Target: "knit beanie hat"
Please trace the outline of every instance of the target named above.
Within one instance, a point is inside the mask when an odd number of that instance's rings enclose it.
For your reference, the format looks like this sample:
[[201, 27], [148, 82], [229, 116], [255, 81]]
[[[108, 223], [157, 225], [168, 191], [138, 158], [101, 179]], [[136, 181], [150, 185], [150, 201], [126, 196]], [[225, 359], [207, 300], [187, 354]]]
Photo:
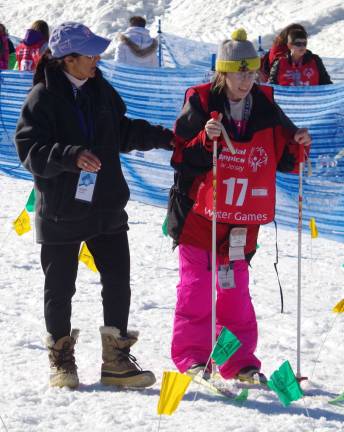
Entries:
[[234, 31], [231, 35], [231, 39], [223, 41], [219, 46], [218, 51], [215, 70], [222, 73], [244, 71], [248, 70], [253, 71], [260, 69], [260, 59], [252, 42], [248, 41], [246, 31], [242, 28]]

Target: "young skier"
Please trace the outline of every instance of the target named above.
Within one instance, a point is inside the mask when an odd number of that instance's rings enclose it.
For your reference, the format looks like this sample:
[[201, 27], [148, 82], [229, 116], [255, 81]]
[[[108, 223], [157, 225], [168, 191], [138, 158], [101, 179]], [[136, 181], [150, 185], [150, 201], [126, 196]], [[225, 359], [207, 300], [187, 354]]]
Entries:
[[[183, 109], [175, 124], [177, 140], [171, 163], [175, 170], [175, 180], [170, 192], [168, 215], [168, 230], [179, 249], [179, 266], [180, 280], [177, 286], [177, 300], [174, 322], [171, 354], [174, 362], [181, 372], [196, 372], [206, 364], [211, 352], [211, 255], [212, 233], [212, 158], [213, 140], [217, 138], [219, 147], [217, 166], [217, 232], [216, 243], [217, 265], [217, 302], [216, 309], [217, 335], [225, 325], [240, 340], [241, 346], [235, 354], [218, 369], [225, 380], [235, 378], [243, 381], [263, 383], [267, 380], [260, 371], [261, 363], [255, 354], [258, 336], [256, 318], [249, 291], [249, 276], [248, 267], [256, 250], [257, 238], [260, 225], [273, 221], [275, 213], [275, 182], [276, 170], [291, 172], [297, 168], [299, 144], [309, 146], [311, 139], [306, 129], [297, 129], [273, 100], [273, 88], [255, 85], [255, 77], [260, 65], [260, 60], [252, 43], [248, 41], [245, 30], [239, 29], [232, 34], [232, 38], [224, 41], [219, 46], [214, 79], [211, 83], [195, 86], [187, 90]], [[227, 148], [222, 135], [222, 126], [226, 130], [236, 151], [234, 155]], [[210, 118], [213, 111], [220, 113], [217, 120]]]

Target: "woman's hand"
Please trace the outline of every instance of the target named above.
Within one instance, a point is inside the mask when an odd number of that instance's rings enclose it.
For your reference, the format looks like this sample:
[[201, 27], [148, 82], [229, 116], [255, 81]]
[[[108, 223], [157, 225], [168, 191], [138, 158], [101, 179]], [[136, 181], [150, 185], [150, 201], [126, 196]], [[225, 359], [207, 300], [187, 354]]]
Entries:
[[99, 171], [101, 167], [101, 163], [99, 159], [92, 152], [85, 150], [81, 152], [80, 152], [77, 158], [76, 164], [81, 170], [89, 172], [97, 172]]
[[294, 136], [294, 139], [298, 144], [308, 146], [310, 145], [312, 141], [311, 137], [308, 132], [308, 129], [304, 128], [301, 128], [297, 130]]
[[223, 117], [222, 113], [219, 113], [218, 119], [217, 120], [211, 119], [208, 120], [205, 126], [205, 130], [207, 135], [210, 140], [214, 140], [212, 139], [217, 138], [221, 135], [221, 121]]

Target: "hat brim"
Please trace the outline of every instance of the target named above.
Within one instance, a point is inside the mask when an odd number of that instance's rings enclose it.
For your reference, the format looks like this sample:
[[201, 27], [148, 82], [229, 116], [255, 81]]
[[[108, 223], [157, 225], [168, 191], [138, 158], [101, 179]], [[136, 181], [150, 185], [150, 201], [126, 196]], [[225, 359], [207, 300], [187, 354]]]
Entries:
[[238, 60], [217, 60], [216, 63], [215, 70], [218, 72], [228, 73], [229, 72], [238, 72], [244, 70], [257, 71], [260, 67], [260, 59], [261, 58], [258, 57], [254, 58]]
[[109, 45], [111, 41], [110, 39], [107, 39], [100, 36], [94, 35], [92, 37], [86, 40], [84, 45], [79, 48], [76, 52], [78, 54], [83, 55], [87, 55], [92, 56], [99, 55], [105, 51]]

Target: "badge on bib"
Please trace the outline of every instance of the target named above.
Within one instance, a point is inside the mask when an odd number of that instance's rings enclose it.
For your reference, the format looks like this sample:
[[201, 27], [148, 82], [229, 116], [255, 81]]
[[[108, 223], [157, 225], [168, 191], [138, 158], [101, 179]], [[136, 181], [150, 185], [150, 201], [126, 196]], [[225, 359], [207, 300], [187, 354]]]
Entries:
[[231, 229], [230, 234], [230, 239], [229, 243], [231, 247], [242, 247], [246, 246], [247, 231], [247, 227], [235, 227]]
[[97, 175], [96, 173], [87, 172], [85, 171], [81, 171], [80, 174], [76, 192], [75, 197], [75, 199], [87, 202], [92, 202], [92, 201]]
[[247, 228], [243, 227], [235, 227], [230, 230], [229, 247], [229, 257], [230, 261], [244, 260], [245, 258], [244, 247], [246, 246], [247, 232]]
[[234, 270], [229, 266], [231, 265], [220, 265], [218, 271], [218, 282], [221, 289], [230, 289], [235, 288]]

